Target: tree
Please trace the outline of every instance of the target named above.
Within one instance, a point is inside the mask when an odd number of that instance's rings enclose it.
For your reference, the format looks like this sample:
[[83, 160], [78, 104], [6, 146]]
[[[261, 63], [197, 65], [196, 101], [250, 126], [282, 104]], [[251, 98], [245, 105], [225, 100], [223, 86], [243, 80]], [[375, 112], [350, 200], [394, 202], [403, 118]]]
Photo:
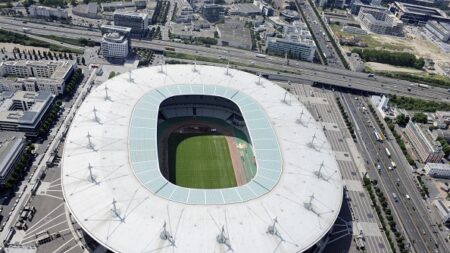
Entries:
[[404, 127], [408, 123], [410, 119], [408, 115], [407, 117], [406, 115], [402, 113], [398, 115], [397, 115], [396, 119], [396, 123], [400, 126]]
[[423, 114], [425, 113], [420, 112], [419, 113], [415, 113], [413, 117], [412, 116], [412, 121], [419, 123], [423, 123], [424, 124], [428, 122], [427, 115]]

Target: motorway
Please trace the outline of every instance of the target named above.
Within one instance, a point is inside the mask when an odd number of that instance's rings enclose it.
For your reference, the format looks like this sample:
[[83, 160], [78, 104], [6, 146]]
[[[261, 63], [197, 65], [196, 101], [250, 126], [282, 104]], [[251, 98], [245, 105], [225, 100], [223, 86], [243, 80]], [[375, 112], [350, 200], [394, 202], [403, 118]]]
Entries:
[[[450, 94], [446, 89], [434, 87], [426, 88], [420, 87], [407, 81], [381, 77], [370, 78], [366, 73], [355, 72], [343, 69], [320, 65], [307, 62], [295, 61], [290, 60], [287, 66], [284, 58], [271, 56], [266, 58], [258, 58], [254, 52], [226, 47], [217, 46], [207, 47], [155, 40], [153, 41], [133, 40], [133, 46], [147, 48], [155, 50], [163, 50], [167, 46], [174, 47], [176, 52], [213, 58], [218, 60], [227, 57], [230, 62], [239, 62], [249, 66], [239, 68], [257, 72], [262, 72], [268, 75], [270, 79], [280, 80], [305, 81], [319, 82], [336, 86], [355, 89], [383, 94], [396, 94], [406, 96], [411, 96], [424, 99], [450, 102]], [[31, 33], [37, 35], [53, 35], [71, 38], [84, 38], [99, 41], [101, 40], [101, 34], [97, 31], [91, 31], [75, 27], [69, 30], [67, 27], [61, 27], [56, 24], [39, 24], [28, 22], [19, 26], [16, 24], [20, 21], [7, 17], [0, 17], [0, 28], [12, 31], [22, 32], [22, 27], [32, 28]]]
[[[394, 138], [387, 138], [382, 142], [378, 142], [374, 136], [372, 126], [381, 134], [381, 129], [377, 126], [374, 116], [367, 111], [361, 110], [362, 105], [367, 108], [367, 104], [363, 103], [363, 98], [358, 96], [358, 101], [348, 94], [342, 94], [343, 103], [347, 108], [351, 119], [354, 123], [360, 147], [370, 166], [368, 173], [371, 179], [377, 179], [379, 186], [385, 194], [396, 218], [398, 224], [406, 234], [416, 252], [449, 252], [448, 246], [441, 234], [433, 233], [432, 222], [430, 217], [426, 210], [425, 203], [421, 198], [421, 196], [413, 180], [413, 175], [411, 167], [407, 162], [396, 142]], [[391, 164], [391, 160], [397, 164], [397, 168], [390, 170]], [[390, 149], [391, 157], [388, 157], [385, 148]], [[378, 172], [375, 168], [380, 165], [382, 169]], [[394, 193], [398, 196], [398, 200], [395, 200], [392, 193]], [[410, 195], [410, 199], [406, 198], [406, 194]]]
[[313, 35], [318, 48], [320, 48], [323, 55], [326, 59], [327, 66], [334, 67], [344, 69], [344, 66], [340, 59], [331, 42], [332, 38], [328, 38], [328, 36], [325, 32], [324, 28], [322, 26], [320, 21], [321, 17], [318, 17], [314, 11], [313, 8], [308, 0], [296, 0], [297, 7], [302, 14], [303, 12], [303, 19], [306, 20]]

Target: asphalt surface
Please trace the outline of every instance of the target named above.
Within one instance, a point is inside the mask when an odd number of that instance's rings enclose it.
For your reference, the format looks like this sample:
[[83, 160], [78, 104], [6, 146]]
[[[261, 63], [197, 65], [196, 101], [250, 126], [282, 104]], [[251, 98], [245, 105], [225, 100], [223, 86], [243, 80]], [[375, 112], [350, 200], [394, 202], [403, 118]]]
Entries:
[[[342, 97], [344, 106], [346, 106], [350, 115], [350, 119], [355, 123], [355, 127], [361, 149], [368, 164], [368, 174], [371, 179], [377, 179], [380, 187], [383, 191], [393, 212], [401, 231], [406, 235], [416, 252], [445, 252], [449, 252], [447, 243], [444, 240], [444, 235], [433, 233], [432, 225], [433, 223], [426, 209], [426, 203], [422, 198], [413, 180], [413, 172], [393, 137], [389, 136], [382, 142], [377, 141], [374, 135], [372, 125], [381, 134], [381, 129], [376, 125], [374, 117], [367, 111], [361, 110], [361, 106], [367, 106], [362, 97], [343, 94]], [[390, 170], [391, 164], [391, 160], [397, 164], [397, 168]], [[386, 146], [389, 150], [392, 157], [388, 157], [385, 150]], [[378, 165], [382, 166], [380, 172], [376, 169]], [[395, 200], [392, 193], [397, 195], [398, 200]], [[410, 199], [405, 198], [407, 193], [410, 197]]]
[[[450, 93], [446, 89], [434, 87], [424, 88], [408, 81], [394, 79], [382, 77], [368, 77], [367, 73], [363, 73], [305, 62], [289, 60], [289, 65], [286, 65], [286, 59], [272, 56], [264, 58], [258, 58], [254, 52], [226, 47], [216, 46], [209, 47], [190, 45], [179, 43], [155, 40], [151, 41], [133, 40], [132, 43], [134, 47], [141, 47], [156, 50], [163, 50], [167, 46], [175, 48], [176, 52], [197, 55], [219, 59], [229, 58], [229, 61], [243, 63], [250, 66], [240, 68], [271, 75], [268, 77], [273, 80], [312, 81], [348, 88], [383, 94], [397, 94], [405, 96], [411, 96], [424, 99], [444, 101], [450, 101]], [[33, 29], [30, 33], [38, 35], [48, 35], [52, 34], [58, 36], [72, 38], [83, 38], [90, 39], [94, 41], [101, 41], [101, 35], [99, 31], [91, 31], [77, 27], [71, 28], [69, 33], [67, 27], [61, 27], [56, 24], [37, 24], [28, 22], [19, 26], [16, 24], [21, 21], [15, 20], [9, 17], [0, 17], [0, 28], [18, 32], [22, 32], [22, 27], [27, 27]]]
[[315, 40], [317, 45], [321, 50], [325, 57], [327, 65], [331, 67], [341, 68], [345, 68], [340, 59], [331, 42], [332, 37], [330, 39], [325, 31], [326, 28], [322, 27], [320, 20], [318, 20], [322, 18], [317, 16], [313, 9], [316, 8], [312, 6], [308, 0], [296, 0], [298, 8], [301, 8], [304, 15], [303, 17], [307, 22], [311, 31], [314, 35]]

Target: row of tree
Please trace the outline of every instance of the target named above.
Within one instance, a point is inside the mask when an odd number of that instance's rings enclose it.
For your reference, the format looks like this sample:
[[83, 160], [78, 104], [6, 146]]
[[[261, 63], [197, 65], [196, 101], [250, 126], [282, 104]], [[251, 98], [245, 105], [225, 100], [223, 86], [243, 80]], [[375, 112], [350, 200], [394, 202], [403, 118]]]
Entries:
[[80, 82], [83, 80], [84, 76], [81, 70], [81, 69], [78, 68], [67, 83], [64, 90], [65, 95], [70, 97], [76, 89]]
[[434, 112], [438, 110], [443, 111], [450, 111], [450, 104], [442, 102], [428, 101], [413, 98], [394, 95], [390, 97], [389, 104], [394, 105], [401, 109], [412, 110], [430, 112]]
[[352, 49], [352, 53], [356, 53], [366, 62], [375, 62], [389, 64], [397, 66], [408, 67], [419, 69], [423, 68], [425, 64], [424, 58], [418, 58], [413, 54], [405, 52], [394, 52], [385, 50], [367, 49], [357, 48]]

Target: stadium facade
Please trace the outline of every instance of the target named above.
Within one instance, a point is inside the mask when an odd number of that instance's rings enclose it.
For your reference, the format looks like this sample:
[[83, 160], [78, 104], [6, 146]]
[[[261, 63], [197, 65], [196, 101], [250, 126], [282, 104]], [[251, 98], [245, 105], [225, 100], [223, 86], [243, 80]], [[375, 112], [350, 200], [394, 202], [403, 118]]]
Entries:
[[[319, 123], [314, 120], [305, 107], [292, 95], [270, 81], [242, 71], [220, 67], [184, 65], [167, 65], [140, 69], [120, 75], [98, 86], [88, 95], [75, 116], [67, 136], [62, 161], [62, 187], [67, 206], [73, 217], [88, 235], [106, 248], [114, 252], [233, 252], [304, 252], [320, 242], [327, 234], [335, 223], [342, 204], [343, 192], [342, 180], [335, 157]], [[195, 189], [178, 186], [168, 181], [160, 170], [158, 155], [158, 121], [165, 120], [160, 118], [160, 106], [166, 99], [186, 95], [219, 97], [233, 102], [239, 109], [251, 141], [257, 172], [247, 183], [234, 187], [218, 189]], [[205, 107], [195, 113], [217, 115], [228, 115], [225, 108], [214, 114]], [[175, 115], [187, 116], [192, 110], [172, 107]]]

